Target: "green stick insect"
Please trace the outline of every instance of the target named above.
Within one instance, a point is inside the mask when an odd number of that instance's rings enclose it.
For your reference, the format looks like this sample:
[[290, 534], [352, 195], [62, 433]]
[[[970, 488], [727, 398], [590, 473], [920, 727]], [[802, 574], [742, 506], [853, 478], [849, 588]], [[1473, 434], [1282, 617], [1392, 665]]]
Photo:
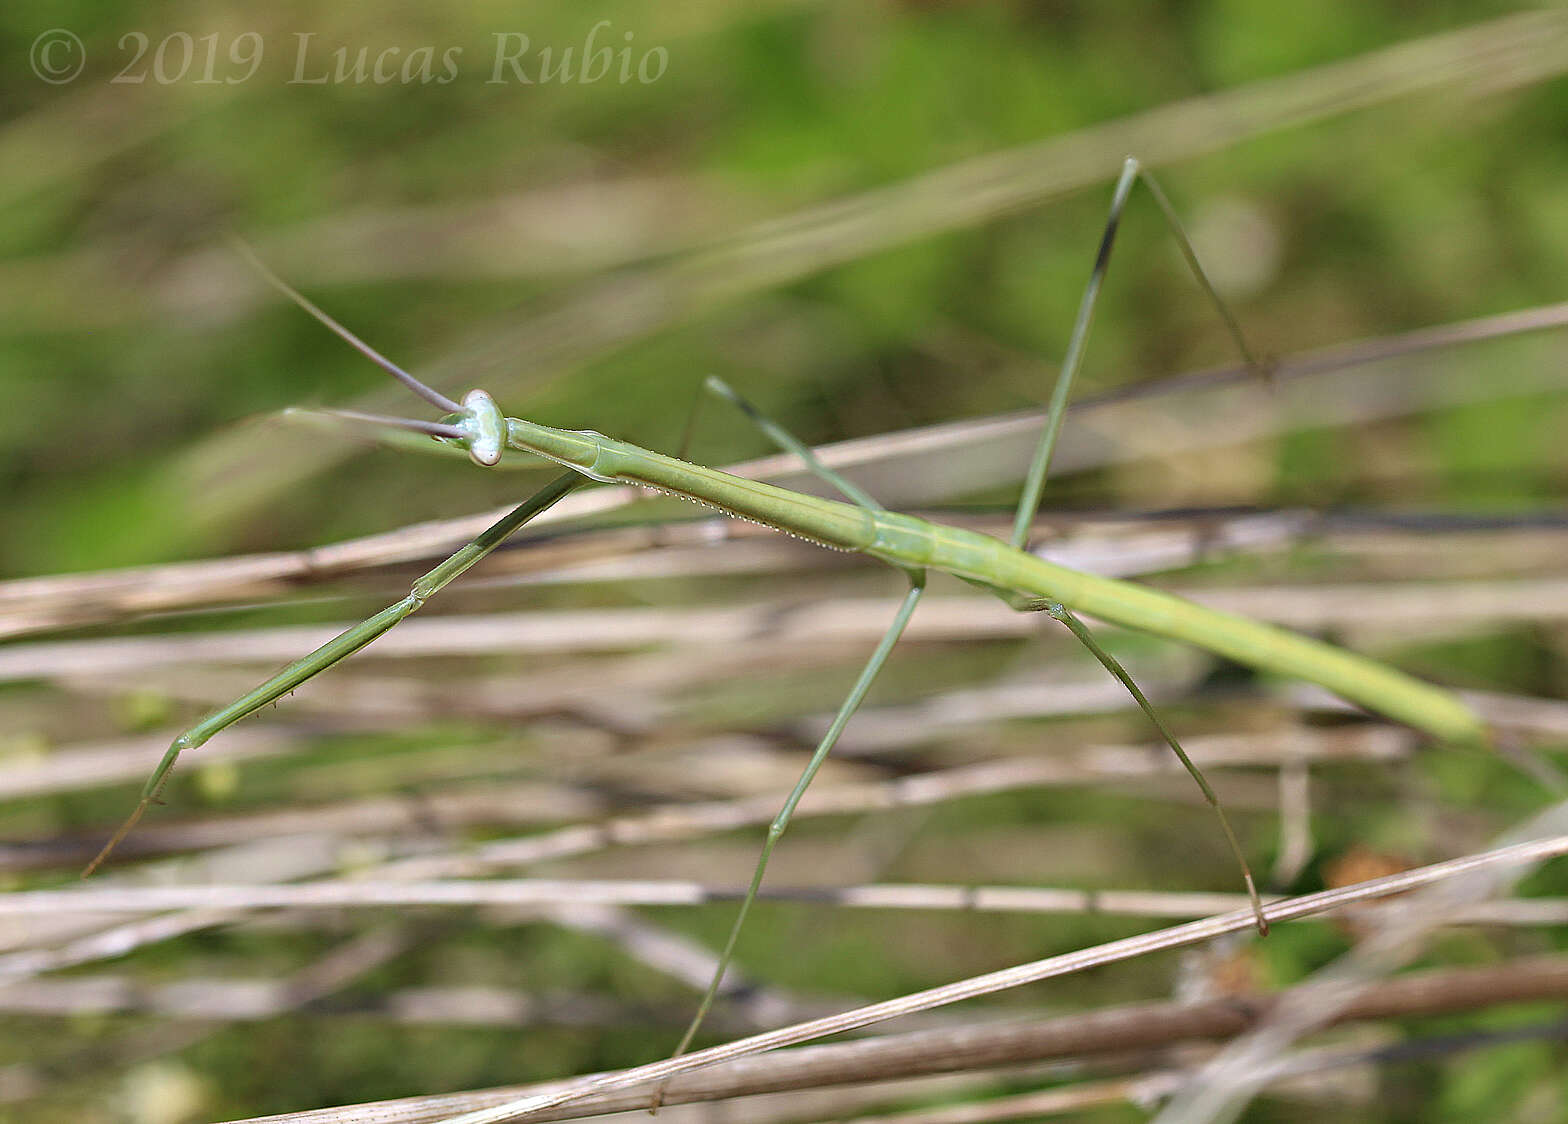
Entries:
[[1202, 269], [1168, 200], [1135, 159], [1126, 160], [1050, 404], [1046, 427], [1033, 457], [1009, 541], [886, 510], [866, 493], [819, 462], [808, 448], [759, 413], [721, 382], [709, 378], [705, 388], [729, 400], [773, 440], [842, 494], [845, 501], [823, 499], [734, 476], [588, 431], [563, 430], [504, 415], [487, 392], [473, 389], [458, 403], [433, 390], [380, 354], [255, 261], [269, 281], [343, 339], [445, 415], [439, 422], [345, 414], [395, 432], [424, 434], [464, 450], [478, 466], [493, 467], [511, 450], [554, 461], [568, 469], [416, 582], [407, 596], [335, 638], [176, 737], [147, 783], [133, 812], [83, 874], [92, 874], [158, 798], [180, 753], [200, 746], [232, 724], [286, 694], [388, 631], [537, 515], [588, 481], [630, 484], [682, 497], [833, 549], [863, 553], [905, 572], [910, 585], [893, 618], [768, 831], [751, 879], [701, 1003], [674, 1053], [686, 1051], [716, 998], [770, 858], [798, 803], [873, 683], [920, 601], [930, 570], [941, 571], [989, 591], [1019, 611], [1042, 611], [1062, 622], [1130, 693], [1203, 791], [1243, 872], [1260, 933], [1267, 933], [1258, 892], [1239, 843], [1213, 792], [1166, 725], [1121, 665], [1103, 649], [1077, 613], [1191, 644], [1257, 669], [1316, 683], [1341, 697], [1448, 742], [1480, 743], [1486, 737], [1482, 720], [1454, 696], [1375, 661], [1286, 630], [1196, 605], [1145, 586], [1067, 569], [1034, 555], [1027, 546], [1119, 223], [1129, 192], [1141, 177], [1164, 214], [1194, 275], [1215, 304], [1250, 369], [1267, 378]]

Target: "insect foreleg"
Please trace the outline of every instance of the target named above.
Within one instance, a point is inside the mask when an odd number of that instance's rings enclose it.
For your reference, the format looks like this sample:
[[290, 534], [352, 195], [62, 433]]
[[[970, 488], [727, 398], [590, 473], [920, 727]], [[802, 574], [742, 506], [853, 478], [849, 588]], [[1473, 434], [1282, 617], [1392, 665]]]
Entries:
[[197, 748], [224, 729], [289, 692], [360, 649], [418, 610], [426, 600], [500, 545], [513, 532], [587, 480], [577, 474], [565, 472], [415, 582], [407, 596], [292, 663], [241, 698], [212, 713], [174, 739], [170, 747], [147, 782], [135, 809], [83, 872], [83, 878], [90, 876], [134, 827], [162, 791], [177, 760], [185, 750]]

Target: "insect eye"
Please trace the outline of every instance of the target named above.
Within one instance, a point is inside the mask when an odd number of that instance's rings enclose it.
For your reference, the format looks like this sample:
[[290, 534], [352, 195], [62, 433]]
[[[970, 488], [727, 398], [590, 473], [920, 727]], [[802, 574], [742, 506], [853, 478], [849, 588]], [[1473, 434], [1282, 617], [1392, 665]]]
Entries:
[[469, 454], [474, 462], [482, 467], [492, 467], [499, 463], [505, 443], [507, 431], [505, 416], [490, 395], [481, 389], [473, 389], [465, 396], [462, 403], [467, 413], [459, 425], [468, 432]]

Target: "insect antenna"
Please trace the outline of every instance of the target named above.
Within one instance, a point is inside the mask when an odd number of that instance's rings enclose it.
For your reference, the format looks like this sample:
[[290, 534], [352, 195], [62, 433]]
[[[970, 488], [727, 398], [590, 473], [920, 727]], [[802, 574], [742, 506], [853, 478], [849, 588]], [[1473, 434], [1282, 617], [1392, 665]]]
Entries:
[[459, 440], [469, 439], [470, 433], [458, 425], [343, 409], [329, 409], [315, 412], [357, 423], [398, 428], [435, 437]]
[[230, 239], [235, 248], [272, 287], [311, 315], [331, 331], [414, 393], [445, 413], [466, 413], [463, 406], [430, 387], [391, 361], [365, 342], [273, 272], [241, 238], [231, 235]]

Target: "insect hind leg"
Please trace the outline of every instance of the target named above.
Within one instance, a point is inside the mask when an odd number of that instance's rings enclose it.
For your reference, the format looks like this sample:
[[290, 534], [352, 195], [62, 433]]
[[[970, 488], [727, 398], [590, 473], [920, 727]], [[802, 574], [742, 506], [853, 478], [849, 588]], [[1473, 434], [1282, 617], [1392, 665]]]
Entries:
[[1205, 273], [1180, 219], [1156, 180], [1135, 157], [1128, 156], [1123, 165], [1089, 279], [1083, 292], [1068, 347], [1051, 396], [1045, 427], [1028, 468], [1015, 519], [1010, 542], [1016, 549], [1024, 549], [1042, 500], [1044, 487], [1074, 382], [1081, 367], [1089, 333], [1121, 217], [1131, 191], [1138, 180], [1142, 180], [1157, 203], [1182, 252], [1190, 271], [1216, 308], [1247, 367], [1262, 379], [1269, 380], [1273, 365], [1258, 358], [1246, 340], [1237, 321]]

